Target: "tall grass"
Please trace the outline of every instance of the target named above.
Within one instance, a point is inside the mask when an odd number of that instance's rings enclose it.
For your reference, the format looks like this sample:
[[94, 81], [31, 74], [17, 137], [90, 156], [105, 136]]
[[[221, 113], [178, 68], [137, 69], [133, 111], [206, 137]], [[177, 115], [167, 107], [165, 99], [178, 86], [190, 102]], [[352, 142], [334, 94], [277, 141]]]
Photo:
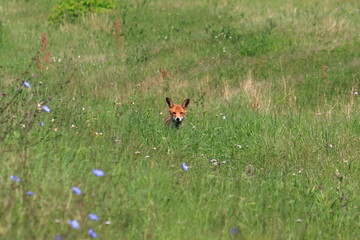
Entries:
[[[93, 14], [59, 26], [47, 25], [47, 16], [57, 1], [39, 1], [39, 5], [30, 2], [5, 0], [0, 3], [1, 18], [0, 81], [1, 97], [0, 162], [0, 239], [82, 239], [90, 237], [88, 230], [93, 229], [101, 239], [356, 239], [359, 234], [359, 133], [359, 53], [360, 40], [358, 34], [360, 15], [356, 1], [337, 2], [287, 1], [274, 1], [270, 4], [263, 1], [134, 1], [119, 1], [116, 10], [103, 14]], [[167, 114], [165, 96], [179, 103], [188, 97], [192, 102], [182, 129], [168, 129], [162, 123]], [[68, 224], [68, 220], [77, 220], [81, 227], [75, 230]], [[92, 172], [94, 168], [105, 171], [105, 177], [97, 177]], [[91, 213], [97, 214], [99, 221], [91, 221], [87, 216]], [[73, 185], [81, 189], [81, 196], [72, 192]], [[186, 171], [180, 167], [183, 162], [191, 168]], [[21, 178], [19, 182], [10, 180], [12, 175]], [[49, 106], [50, 112], [43, 111], [43, 106]], [[24, 80], [30, 84], [30, 88], [24, 87]]]

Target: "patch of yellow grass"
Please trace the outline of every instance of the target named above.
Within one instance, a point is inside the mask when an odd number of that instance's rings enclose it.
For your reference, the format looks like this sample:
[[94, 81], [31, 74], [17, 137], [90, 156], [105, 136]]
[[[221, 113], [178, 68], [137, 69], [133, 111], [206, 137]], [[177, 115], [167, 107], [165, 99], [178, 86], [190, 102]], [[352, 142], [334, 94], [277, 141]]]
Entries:
[[271, 99], [267, 95], [266, 87], [267, 89], [269, 85], [264, 82], [254, 82], [254, 80], [251, 71], [249, 71], [247, 78], [244, 83], [242, 83], [243, 90], [251, 105], [253, 109], [258, 110], [264, 112], [269, 112], [270, 110], [271, 104]]

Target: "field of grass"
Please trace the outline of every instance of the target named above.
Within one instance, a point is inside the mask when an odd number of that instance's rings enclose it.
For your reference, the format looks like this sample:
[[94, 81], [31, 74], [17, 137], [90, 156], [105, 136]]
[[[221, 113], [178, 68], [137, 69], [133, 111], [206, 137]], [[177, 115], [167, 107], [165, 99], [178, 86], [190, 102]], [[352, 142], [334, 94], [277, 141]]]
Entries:
[[[260, 0], [142, 1], [118, 1], [114, 10], [80, 16], [73, 22], [66, 21], [59, 25], [48, 25], [48, 16], [60, 0], [45, 1], [1, 0], [0, 8], [0, 239], [87, 239], [92, 237], [87, 230], [92, 229], [100, 239], [357, 239], [360, 235], [360, 97], [360, 8], [357, 0], [338, 1], [286, 0], [264, 1]], [[190, 107], [183, 127], [177, 130], [165, 127], [162, 120], [168, 115], [164, 97], [171, 97], [177, 104], [190, 97]], [[106, 176], [100, 177], [93, 174], [94, 169], [103, 170]], [[75, 230], [68, 220], [76, 220], [81, 227]], [[94, 222], [87, 217], [92, 212], [100, 219]], [[71, 190], [75, 186], [81, 190], [80, 196]], [[181, 166], [182, 162], [190, 167], [186, 172]], [[42, 106], [48, 106], [51, 112], [43, 111]], [[32, 86], [26, 88], [24, 80]]]

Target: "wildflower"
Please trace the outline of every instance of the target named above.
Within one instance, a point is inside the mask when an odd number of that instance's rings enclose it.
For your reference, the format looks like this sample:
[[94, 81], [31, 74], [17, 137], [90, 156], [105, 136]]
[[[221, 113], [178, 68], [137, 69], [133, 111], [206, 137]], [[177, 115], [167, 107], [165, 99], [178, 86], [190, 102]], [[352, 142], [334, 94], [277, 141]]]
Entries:
[[189, 167], [190, 166], [188, 166], [183, 162], [181, 165], [182, 168], [186, 171], [188, 171]]
[[111, 223], [111, 221], [106, 221], [105, 223], [106, 225], [110, 225]]
[[30, 88], [32, 86], [28, 83], [30, 82], [24, 81], [23, 83], [25, 87]]
[[13, 175], [9, 177], [11, 178], [10, 179], [15, 182], [20, 182], [20, 178], [17, 177]]
[[50, 112], [50, 108], [48, 106], [44, 105], [43, 107], [42, 105], [42, 109], [46, 112]]
[[94, 169], [93, 172], [93, 174], [99, 177], [101, 177], [105, 175], [104, 171], [98, 169]]
[[98, 216], [92, 213], [91, 212], [88, 216], [90, 220], [97, 221], [99, 220]]
[[25, 195], [32, 196], [35, 194], [33, 192], [29, 191], [25, 193], [27, 194]]
[[78, 221], [76, 220], [68, 220], [68, 224], [73, 228], [75, 229], [79, 229], [80, 227], [80, 225]]
[[62, 236], [55, 236], [54, 239], [57, 240], [63, 240], [64, 237]]
[[93, 229], [89, 229], [88, 232], [91, 237], [95, 238], [99, 237], [98, 236], [94, 231]]
[[234, 235], [235, 234], [238, 232], [237, 228], [233, 227], [232, 229], [231, 227], [230, 233]]
[[242, 149], [242, 145], [238, 144], [236, 144], [234, 145], [240, 149]]
[[359, 95], [359, 92], [355, 91], [354, 94], [355, 95]]
[[40, 126], [44, 126], [45, 124], [42, 120], [40, 123]]
[[75, 187], [72, 187], [73, 192], [78, 195], [81, 195], [81, 191], [78, 187], [74, 186]]

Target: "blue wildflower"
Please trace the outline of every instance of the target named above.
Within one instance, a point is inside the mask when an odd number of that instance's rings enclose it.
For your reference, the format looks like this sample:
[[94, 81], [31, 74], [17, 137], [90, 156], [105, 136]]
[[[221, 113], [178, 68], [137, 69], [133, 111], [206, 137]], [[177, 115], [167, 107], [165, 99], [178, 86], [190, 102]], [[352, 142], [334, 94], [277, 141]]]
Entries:
[[73, 192], [78, 195], [81, 195], [81, 191], [78, 187], [74, 186], [75, 187], [72, 187]]
[[76, 220], [68, 220], [68, 224], [73, 228], [75, 229], [79, 229], [80, 227], [80, 225], [78, 221]]
[[98, 169], [94, 169], [93, 172], [93, 174], [99, 177], [101, 177], [105, 175], [104, 171]]
[[62, 236], [55, 236], [54, 239], [57, 240], [63, 240], [64, 237]]
[[188, 166], [183, 162], [181, 165], [182, 168], [186, 171], [188, 171], [189, 167], [190, 166]]
[[90, 220], [97, 221], [99, 220], [98, 216], [92, 213], [91, 212], [88, 216]]
[[233, 227], [232, 229], [231, 227], [230, 233], [234, 235], [235, 234], [238, 232], [237, 228]]
[[89, 229], [88, 232], [91, 237], [95, 238], [99, 237], [98, 236], [94, 231], [93, 229]]
[[50, 112], [50, 108], [48, 106], [44, 105], [43, 107], [42, 105], [42, 109], [46, 112]]
[[44, 126], [45, 124], [42, 120], [40, 123], [40, 126]]
[[27, 194], [25, 195], [32, 196], [35, 194], [33, 192], [29, 191], [25, 193]]
[[32, 86], [26, 81], [23, 82], [23, 83], [25, 87], [30, 88]]
[[13, 175], [9, 177], [11, 178], [10, 179], [15, 182], [20, 182], [20, 178], [17, 177]]

